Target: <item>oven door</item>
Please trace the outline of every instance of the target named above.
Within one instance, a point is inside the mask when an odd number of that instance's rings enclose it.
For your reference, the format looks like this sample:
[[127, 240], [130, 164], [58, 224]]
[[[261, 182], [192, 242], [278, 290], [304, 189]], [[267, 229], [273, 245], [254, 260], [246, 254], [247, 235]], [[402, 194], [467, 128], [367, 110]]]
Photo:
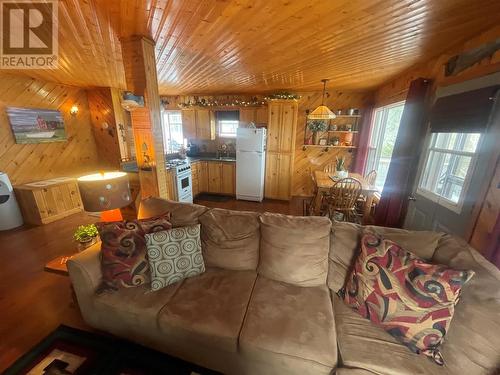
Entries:
[[192, 179], [190, 171], [189, 173], [182, 173], [177, 176], [177, 195], [178, 201], [192, 201]]

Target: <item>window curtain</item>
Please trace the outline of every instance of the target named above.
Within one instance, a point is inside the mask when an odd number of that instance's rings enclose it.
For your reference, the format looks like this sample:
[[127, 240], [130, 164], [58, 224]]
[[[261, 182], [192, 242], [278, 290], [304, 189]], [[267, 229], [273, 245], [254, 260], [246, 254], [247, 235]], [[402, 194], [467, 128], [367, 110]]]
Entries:
[[216, 116], [217, 121], [239, 121], [239, 111], [237, 110], [229, 110], [227, 111], [217, 111], [215, 112]]
[[485, 130], [494, 102], [493, 98], [495, 97], [498, 86], [492, 86], [479, 89], [442, 97], [437, 100], [432, 109], [430, 115], [430, 126], [431, 132], [450, 133], [480, 133]]
[[489, 246], [486, 250], [484, 256], [494, 264], [500, 269], [500, 213], [497, 216], [496, 224], [491, 235]]
[[362, 175], [364, 174], [367, 160], [369, 141], [373, 125], [373, 120], [374, 108], [373, 104], [371, 104], [364, 108], [362, 113], [363, 117], [361, 124], [361, 130], [359, 134], [358, 147], [356, 154], [353, 171]]
[[375, 220], [376, 225], [392, 227], [402, 227], [408, 204], [408, 198], [411, 192], [417, 171], [418, 162], [424, 139], [426, 134], [427, 126], [428, 103], [431, 83], [428, 79], [420, 78], [411, 82], [405, 103], [400, 125], [387, 175], [383, 193], [379, 204], [376, 209]]

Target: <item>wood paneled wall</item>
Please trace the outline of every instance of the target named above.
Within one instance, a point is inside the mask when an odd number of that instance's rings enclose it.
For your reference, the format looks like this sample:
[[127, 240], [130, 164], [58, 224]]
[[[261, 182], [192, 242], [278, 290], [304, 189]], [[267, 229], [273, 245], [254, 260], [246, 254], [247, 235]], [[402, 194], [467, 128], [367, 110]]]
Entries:
[[[355, 150], [351, 152], [345, 149], [329, 148], [327, 152], [324, 148], [310, 147], [303, 151], [304, 134], [306, 123], [306, 109], [313, 110], [321, 104], [322, 96], [322, 92], [302, 92], [299, 102], [299, 108], [296, 139], [293, 182], [292, 185], [292, 196], [309, 196], [313, 194], [314, 187], [311, 176], [312, 172], [316, 170], [321, 170], [328, 164], [335, 161], [335, 158], [342, 156], [346, 158], [346, 167], [350, 170]], [[327, 90], [329, 95], [325, 101], [326, 105], [333, 110], [353, 108], [357, 108], [361, 110], [363, 116], [363, 110], [372, 99], [372, 93], [354, 92], [343, 92], [331, 90]]]
[[[491, 56], [486, 58], [469, 68], [454, 76], [444, 77], [444, 65], [453, 56], [496, 40], [500, 37], [500, 26], [496, 26], [473, 38], [450, 49], [446, 52], [422, 65], [418, 65], [400, 75], [390, 82], [380, 87], [374, 94], [376, 106], [379, 106], [399, 101], [404, 100], [411, 81], [420, 77], [430, 78], [434, 80], [434, 90], [439, 86], [444, 86], [457, 83], [476, 78], [489, 74], [500, 71], [500, 50]], [[490, 180], [482, 182], [489, 185], [486, 195], [479, 212], [478, 218], [470, 239], [472, 245], [482, 252], [487, 248], [497, 216], [500, 212], [500, 204], [498, 183], [499, 169], [498, 162], [493, 170], [489, 171], [490, 176], [496, 175]]]
[[[102, 169], [107, 169], [111, 166], [104, 161], [99, 160], [95, 141], [93, 136], [86, 90], [80, 88], [47, 82], [22, 76], [0, 73], [0, 169], [8, 174], [13, 184], [19, 184], [59, 176], [76, 176]], [[5, 108], [9, 106], [54, 109], [60, 110], [63, 115], [68, 141], [62, 142], [31, 144], [16, 144], [9, 123]], [[76, 104], [79, 108], [79, 113], [75, 116], [69, 115], [69, 109]]]
[[107, 164], [116, 168], [120, 168], [120, 163], [121, 157], [120, 153], [119, 136], [117, 128], [111, 92], [110, 88], [96, 88], [87, 91], [88, 97], [91, 121], [95, 140], [98, 152], [99, 160]]

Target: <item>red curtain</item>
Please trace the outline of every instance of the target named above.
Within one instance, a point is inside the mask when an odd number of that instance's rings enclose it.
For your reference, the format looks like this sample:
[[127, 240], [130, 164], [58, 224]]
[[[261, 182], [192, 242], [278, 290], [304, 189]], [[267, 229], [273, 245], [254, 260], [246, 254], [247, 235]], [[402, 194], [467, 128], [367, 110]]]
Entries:
[[358, 148], [356, 154], [353, 171], [362, 175], [364, 174], [364, 172], [367, 160], [368, 149], [368, 145], [373, 123], [372, 119], [373, 119], [374, 108], [373, 104], [371, 104], [364, 108], [362, 113], [363, 117], [361, 125], [361, 129], [359, 135], [358, 144]]
[[488, 259], [500, 269], [500, 213], [497, 216], [496, 224], [494, 228], [490, 239], [489, 246], [485, 253], [485, 257]]
[[428, 79], [420, 78], [411, 82], [406, 99], [399, 129], [380, 203], [376, 208], [375, 221], [376, 225], [392, 227], [402, 227], [408, 206], [408, 197], [411, 193], [417, 170], [417, 166], [427, 127], [428, 100], [431, 83]]

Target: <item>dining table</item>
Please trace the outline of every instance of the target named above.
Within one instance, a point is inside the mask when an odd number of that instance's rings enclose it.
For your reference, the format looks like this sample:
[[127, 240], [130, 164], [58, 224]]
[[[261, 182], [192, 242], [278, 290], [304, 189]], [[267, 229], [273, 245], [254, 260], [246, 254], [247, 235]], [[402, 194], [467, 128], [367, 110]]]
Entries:
[[[361, 184], [361, 194], [366, 198], [365, 200], [363, 212], [363, 222], [366, 222], [370, 214], [372, 205], [376, 194], [380, 193], [376, 186], [369, 184], [365, 177], [360, 174], [348, 172], [348, 177], [358, 180]], [[317, 193], [313, 200], [315, 200], [314, 205], [315, 209], [319, 209], [321, 202], [321, 198], [324, 193], [328, 193], [331, 187], [338, 181], [333, 174], [320, 170], [314, 171], [314, 179], [317, 189]], [[313, 214], [318, 214], [317, 212], [313, 212]]]

